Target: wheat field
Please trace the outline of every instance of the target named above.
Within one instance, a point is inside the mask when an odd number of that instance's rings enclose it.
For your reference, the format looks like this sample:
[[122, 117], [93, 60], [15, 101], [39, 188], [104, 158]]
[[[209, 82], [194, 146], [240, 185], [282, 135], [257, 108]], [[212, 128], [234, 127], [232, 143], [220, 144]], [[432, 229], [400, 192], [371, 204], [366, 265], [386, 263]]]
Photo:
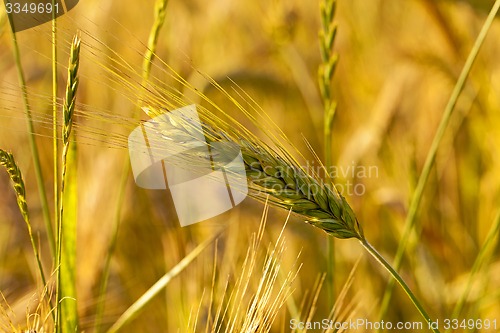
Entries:
[[[500, 330], [499, 230], [500, 148], [500, 21], [489, 13], [500, 1], [449, 0], [187, 1], [104, 1], [86, 0], [58, 19], [12, 35], [4, 5], [0, 8], [0, 332], [248, 332], [495, 332]], [[131, 173], [127, 138], [132, 130], [155, 114], [194, 103], [217, 140], [230, 140], [241, 147], [251, 193], [238, 207], [200, 223], [181, 228], [170, 190], [147, 190], [137, 186]], [[274, 176], [265, 167], [291, 166], [299, 174]], [[310, 196], [299, 189], [302, 184], [323, 190]], [[294, 190], [277, 194], [270, 189], [277, 184]], [[33, 151], [34, 143], [38, 152], [39, 170]], [[394, 275], [404, 283], [394, 285]]]

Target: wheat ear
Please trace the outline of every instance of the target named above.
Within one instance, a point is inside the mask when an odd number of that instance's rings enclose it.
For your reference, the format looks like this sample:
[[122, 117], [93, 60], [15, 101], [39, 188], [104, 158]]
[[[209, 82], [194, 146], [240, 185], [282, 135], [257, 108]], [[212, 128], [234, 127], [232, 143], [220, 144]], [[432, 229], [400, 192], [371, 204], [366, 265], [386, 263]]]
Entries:
[[269, 195], [273, 204], [292, 211], [304, 218], [306, 222], [337, 238], [352, 238], [363, 239], [363, 233], [353, 211], [345, 199], [333, 185], [324, 184], [315, 177], [309, 175], [300, 167], [296, 165], [291, 161], [277, 155], [273, 155], [269, 150], [246, 141], [242, 140], [240, 144], [242, 155], [244, 161], [252, 196], [261, 199]]
[[69, 136], [70, 138], [73, 122], [73, 116], [75, 107], [76, 95], [77, 90], [79, 82], [78, 77], [78, 73], [80, 54], [80, 39], [77, 35], [73, 38], [71, 46], [68, 70], [68, 77], [67, 81], [65, 101], [63, 109], [63, 115], [64, 119], [62, 138], [63, 136], [63, 144], [68, 147], [69, 144]]
[[38, 249], [34, 239], [31, 226], [26, 198], [26, 189], [22, 174], [12, 154], [0, 149], [0, 165], [4, 167], [9, 175], [15, 191], [19, 208], [27, 227], [30, 239], [40, 274], [43, 285], [46, 286], [46, 281]]
[[[236, 133], [233, 129], [215, 128], [207, 123], [203, 123], [203, 138], [204, 142], [200, 142], [199, 128], [195, 127], [188, 121], [180, 119], [171, 119], [167, 114], [165, 126], [160, 129], [162, 137], [167, 138], [175, 142], [181, 142], [193, 146], [209, 144], [211, 152], [224, 153], [217, 143], [229, 143], [239, 146], [245, 166], [246, 176], [250, 190], [250, 195], [255, 198], [289, 210], [303, 217], [306, 222], [323, 230], [334, 237], [343, 239], [352, 238], [363, 239], [363, 233], [354, 213], [344, 197], [337, 190], [333, 184], [324, 182], [314, 175], [310, 175], [291, 157], [287, 155], [284, 151], [280, 154], [256, 138], [249, 136], [241, 137], [241, 133]], [[185, 165], [195, 165], [200, 155], [185, 154], [182, 161], [177, 161]], [[143, 110], [149, 114], [162, 114], [153, 107], [148, 107]], [[149, 142], [160, 146], [163, 142], [153, 142]], [[216, 167], [226, 168], [222, 163]], [[204, 155], [203, 158], [210, 158]], [[228, 152], [227, 156], [232, 155]]]
[[325, 149], [326, 157], [329, 158], [331, 151], [331, 131], [336, 108], [336, 104], [331, 94], [332, 88], [331, 88], [333, 76], [338, 62], [338, 55], [333, 52], [334, 43], [337, 30], [337, 26], [334, 22], [334, 18], [337, 0], [325, 0], [320, 3], [321, 21], [322, 28], [319, 34], [320, 50], [322, 61], [318, 71], [318, 80], [321, 94], [324, 105], [324, 119]]
[[[68, 70], [68, 75], [65, 98], [63, 108], [63, 116], [62, 139], [63, 143], [62, 162], [63, 166], [62, 168], [61, 191], [60, 195], [62, 199], [65, 187], [65, 177], [67, 170], [66, 160], [68, 155], [70, 144], [70, 140], [73, 124], [73, 117], [76, 99], [76, 93], [79, 85], [78, 72], [80, 48], [80, 38], [76, 35], [73, 39], [71, 46]], [[63, 215], [63, 205], [61, 203], [59, 215], [61, 219]]]
[[0, 165], [6, 168], [7, 173], [8, 173], [13, 184], [17, 199], [17, 202], [21, 213], [25, 221], [29, 221], [29, 216], [27, 203], [26, 198], [26, 193], [25, 186], [21, 172], [15, 161], [15, 160], [12, 154], [0, 149]]

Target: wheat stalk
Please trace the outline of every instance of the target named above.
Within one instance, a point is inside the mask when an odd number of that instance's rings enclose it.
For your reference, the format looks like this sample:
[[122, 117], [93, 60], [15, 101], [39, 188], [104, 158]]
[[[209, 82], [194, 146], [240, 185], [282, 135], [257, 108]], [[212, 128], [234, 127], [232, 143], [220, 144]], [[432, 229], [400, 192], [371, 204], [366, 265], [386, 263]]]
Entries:
[[[53, 189], [54, 193], [53, 197], [54, 201], [54, 209], [55, 221], [54, 225], [58, 226], [59, 222], [58, 219], [59, 217], [57, 213], [60, 205], [59, 188], [60, 166], [60, 162], [58, 132], [58, 103], [57, 99], [58, 95], [58, 74], [57, 65], [58, 59], [57, 50], [58, 46], [56, 13], [53, 10], [51, 25], [51, 35], [52, 43], [51, 47], [52, 57], [52, 120], [53, 162], [54, 166], [53, 169]], [[52, 6], [54, 6], [56, 0], [52, 0]], [[55, 257], [55, 251], [52, 251], [53, 257]]]
[[[318, 82], [323, 103], [324, 112], [324, 127], [323, 131], [324, 139], [324, 144], [325, 164], [328, 169], [332, 166], [332, 132], [333, 122], [337, 106], [336, 102], [332, 99], [332, 83], [333, 77], [338, 60], [338, 55], [333, 52], [334, 43], [337, 30], [337, 26], [334, 21], [336, 9], [336, 0], [324, 0], [320, 2], [321, 28], [319, 35], [320, 52], [322, 60], [318, 70]], [[327, 288], [330, 305], [333, 305], [334, 283], [335, 257], [334, 240], [330, 237], [327, 241], [327, 256], [328, 260], [327, 265]]]
[[[366, 239], [353, 211], [345, 199], [335, 188], [331, 189], [327, 184], [323, 185], [316, 177], [307, 174], [301, 169], [281, 157], [272, 155], [267, 150], [242, 142], [242, 155], [244, 159], [248, 178], [254, 190], [261, 188], [266, 193], [272, 196], [275, 200], [271, 202], [278, 206], [286, 208], [300, 215], [310, 224], [337, 238], [357, 238], [362, 245], [393, 277], [400, 285], [411, 300], [426, 322], [430, 323], [431, 319], [417, 298], [402, 278], [387, 261]], [[260, 199], [262, 191], [252, 195]], [[284, 190], [276, 191], [276, 183]], [[433, 332], [440, 332], [436, 328]]]
[[[80, 38], [76, 35], [73, 39], [71, 46], [68, 70], [68, 75], [65, 98], [63, 108], [63, 116], [62, 139], [63, 143], [62, 160], [62, 177], [60, 191], [61, 189], [60, 197], [62, 198], [65, 188], [65, 177], [67, 170], [66, 160], [68, 155], [70, 144], [70, 140], [73, 124], [73, 116], [75, 108], [76, 94], [79, 82], [77, 74], [78, 74], [80, 47]], [[62, 219], [64, 206], [61, 203], [60, 207], [59, 218]]]
[[66, 183], [66, 176], [68, 167], [67, 159], [70, 148], [70, 138], [73, 126], [73, 116], [75, 108], [76, 96], [79, 82], [78, 78], [78, 74], [80, 51], [80, 38], [76, 34], [72, 40], [68, 68], [68, 74], [65, 98], [63, 108], [63, 115], [62, 140], [63, 144], [62, 157], [61, 183], [59, 196], [60, 200], [59, 214], [57, 230], [57, 259], [56, 263], [58, 268], [57, 273], [57, 279], [58, 283], [56, 293], [57, 308], [54, 332], [61, 332], [61, 302], [62, 298], [61, 287], [61, 270], [63, 246], [64, 208], [64, 195]]

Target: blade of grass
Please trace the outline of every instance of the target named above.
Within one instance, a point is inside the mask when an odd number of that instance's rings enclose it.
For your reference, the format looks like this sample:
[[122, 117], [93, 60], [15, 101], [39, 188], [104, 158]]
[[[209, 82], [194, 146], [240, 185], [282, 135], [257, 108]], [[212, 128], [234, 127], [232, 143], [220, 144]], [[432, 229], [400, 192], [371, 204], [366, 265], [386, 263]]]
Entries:
[[51, 220], [48, 200], [44, 185], [45, 184], [42, 170], [38, 148], [36, 143], [34, 125], [31, 108], [28, 97], [27, 87], [24, 73], [21, 61], [21, 57], [16, 35], [16, 33], [11, 30], [11, 35], [13, 43], [14, 60], [15, 60], [18, 78], [22, 93], [22, 99], [27, 117], [28, 135], [29, 144], [31, 149], [37, 184], [41, 203], [42, 213], [46, 229], [49, 246], [52, 254], [55, 254], [55, 242], [54, 233]]
[[[400, 269], [405, 251], [415, 227], [417, 220], [417, 215], [423, 196], [425, 188], [436, 159], [437, 151], [439, 147], [454, 111], [459, 97], [464, 87], [470, 72], [496, 15], [500, 7], [500, 0], [496, 0], [470, 52], [446, 106], [436, 133], [433, 140], [415, 190], [411, 200], [408, 213], [405, 222], [403, 234], [400, 241], [394, 261], [393, 266], [396, 271]], [[379, 318], [383, 319], [388, 309], [394, 288], [394, 279], [388, 283], [384, 294], [380, 311]]]
[[175, 266], [161, 278], [147, 291], [123, 313], [107, 332], [108, 333], [115, 333], [119, 331], [128, 323], [136, 317], [154, 297], [158, 295], [168, 284], [172, 279], [180, 273], [193, 261], [200, 255], [202, 251], [216, 239], [225, 229], [224, 229], [213, 236], [197, 246], [194, 250], [185, 257]]

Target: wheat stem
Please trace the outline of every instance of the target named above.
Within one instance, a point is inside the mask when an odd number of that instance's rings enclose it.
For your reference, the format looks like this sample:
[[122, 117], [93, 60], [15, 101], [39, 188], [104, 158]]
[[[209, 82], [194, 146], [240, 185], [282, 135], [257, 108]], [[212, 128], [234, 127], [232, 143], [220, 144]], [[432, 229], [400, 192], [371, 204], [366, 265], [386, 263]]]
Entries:
[[[423, 307], [417, 298], [408, 286], [403, 279], [397, 272], [373, 246], [365, 239], [361, 239], [360, 241], [363, 247], [382, 265], [400, 285], [418, 310], [427, 323], [431, 323], [432, 320]], [[436, 328], [432, 328], [433, 332], [439, 333], [439, 330]]]
[[27, 87], [24, 73], [21, 61], [21, 57], [16, 35], [17, 34], [12, 30], [12, 36], [14, 56], [19, 82], [21, 88], [24, 107], [27, 118], [28, 134], [28, 139], [32, 154], [35, 173], [41, 204], [42, 212], [47, 234], [50, 249], [52, 253], [55, 253], [55, 242], [54, 233], [51, 220], [47, 195], [45, 189], [45, 184], [40, 159], [39, 153], [35, 138], [34, 126], [31, 108], [28, 97]]
[[63, 199], [65, 190], [67, 167], [67, 158], [70, 146], [70, 137], [72, 132], [73, 122], [73, 117], [79, 80], [77, 74], [78, 74], [80, 45], [80, 38], [76, 35], [73, 39], [71, 46], [70, 56], [68, 68], [68, 75], [65, 98], [63, 108], [63, 117], [62, 140], [63, 144], [62, 157], [61, 184], [60, 189], [60, 202], [57, 232], [57, 258], [56, 262], [57, 268], [57, 279], [58, 283], [56, 291], [56, 299], [57, 303], [56, 320], [54, 330], [56, 333], [61, 331], [61, 302], [62, 298], [61, 287], [61, 275], [63, 234], [64, 222], [64, 203]]
[[[322, 28], [320, 31], [320, 35], [319, 39], [322, 62], [318, 71], [318, 80], [324, 107], [324, 127], [325, 165], [328, 170], [333, 165], [332, 156], [332, 131], [333, 121], [336, 109], [336, 104], [331, 96], [332, 86], [332, 81], [338, 57], [333, 51], [333, 47], [337, 30], [337, 26], [334, 21], [336, 6], [336, 0], [324, 0], [320, 3], [321, 23]], [[327, 282], [326, 282], [328, 294], [329, 306], [332, 307], [334, 302], [335, 284], [334, 280], [335, 262], [335, 249], [334, 238], [327, 238]]]
[[[417, 213], [423, 197], [424, 191], [436, 158], [437, 152], [454, 111], [459, 97], [465, 85], [467, 79], [481, 47], [483, 44], [487, 34], [500, 7], [500, 0], [496, 0], [470, 52], [463, 68], [453, 90], [445, 109], [438, 128], [433, 140], [415, 190], [411, 200], [408, 213], [405, 222], [403, 234], [399, 244], [393, 265], [394, 269], [399, 271], [405, 251], [415, 227], [417, 220]], [[381, 319], [385, 316], [391, 299], [394, 286], [394, 282], [390, 281], [385, 291], [381, 307], [380, 314]]]
[[[51, 51], [52, 53], [52, 94], [53, 138], [53, 153], [54, 173], [53, 177], [54, 197], [54, 205], [55, 225], [59, 225], [59, 218], [58, 214], [59, 204], [59, 187], [60, 167], [59, 158], [58, 121], [57, 110], [58, 112], [57, 93], [58, 88], [57, 65], [57, 31], [56, 14], [53, 10], [52, 17], [52, 27], [51, 31], [52, 45]], [[55, 258], [56, 254], [53, 250], [52, 253], [52, 257]], [[53, 7], [56, 1], [52, 0], [52, 5]]]

